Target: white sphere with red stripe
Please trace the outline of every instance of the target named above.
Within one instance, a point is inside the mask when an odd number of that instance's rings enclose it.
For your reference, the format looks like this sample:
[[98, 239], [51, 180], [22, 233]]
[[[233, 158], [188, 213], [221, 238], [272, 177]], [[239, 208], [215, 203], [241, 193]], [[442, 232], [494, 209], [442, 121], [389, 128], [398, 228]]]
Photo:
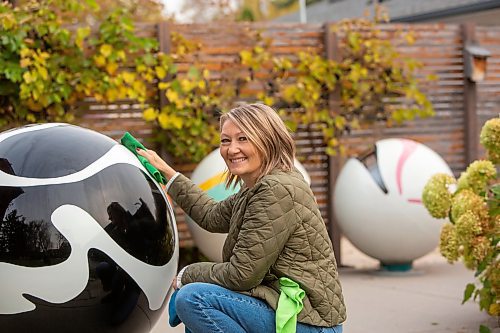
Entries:
[[430, 177], [437, 173], [453, 174], [447, 163], [435, 152], [423, 144], [408, 139], [392, 138], [377, 141], [373, 150], [361, 157], [349, 159], [343, 167], [336, 181], [334, 197], [334, 208], [337, 221], [343, 233], [353, 245], [365, 254], [381, 261], [383, 265], [394, 265], [407, 264], [435, 249], [439, 241], [440, 230], [443, 222], [432, 217], [423, 205], [421, 199], [423, 189]]
[[[225, 188], [225, 177], [224, 173], [226, 166], [218, 148], [206, 156], [195, 169], [190, 179], [210, 196], [217, 201], [221, 201], [240, 190], [239, 186], [228, 189]], [[205, 230], [200, 227], [191, 219], [186, 214], [186, 219], [190, 232], [197, 247], [210, 261], [222, 262], [222, 250], [227, 234], [212, 233]], [[295, 159], [295, 166], [301, 173], [308, 184], [312, 183], [310, 178], [302, 164]]]

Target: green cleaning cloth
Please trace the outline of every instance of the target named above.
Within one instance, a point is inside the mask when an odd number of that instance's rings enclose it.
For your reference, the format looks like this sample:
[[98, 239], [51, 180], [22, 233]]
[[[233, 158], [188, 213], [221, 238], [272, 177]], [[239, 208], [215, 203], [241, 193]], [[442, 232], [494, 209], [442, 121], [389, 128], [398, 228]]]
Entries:
[[279, 281], [281, 291], [276, 312], [276, 333], [295, 333], [296, 331], [297, 317], [303, 307], [303, 303], [302, 301], [305, 296], [305, 291], [301, 289], [299, 285], [294, 281], [283, 276]]
[[146, 158], [142, 156], [137, 153], [136, 148], [139, 148], [145, 150], [147, 149], [135, 138], [127, 131], [120, 140], [121, 144], [123, 145], [133, 153], [134, 153], [141, 163], [152, 176], [156, 181], [164, 185], [166, 184], [166, 179], [154, 166], [150, 164]]

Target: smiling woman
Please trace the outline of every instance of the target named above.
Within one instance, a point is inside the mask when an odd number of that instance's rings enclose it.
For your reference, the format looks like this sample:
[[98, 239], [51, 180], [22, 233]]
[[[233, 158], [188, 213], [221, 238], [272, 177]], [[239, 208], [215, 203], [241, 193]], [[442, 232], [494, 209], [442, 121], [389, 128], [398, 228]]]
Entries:
[[259, 104], [243, 104], [222, 115], [220, 120], [221, 134], [220, 153], [226, 163], [228, 176], [226, 183], [227, 188], [241, 187], [236, 193], [218, 203], [186, 177], [177, 172], [160, 158], [155, 152], [142, 150], [138, 152], [169, 179], [165, 190], [177, 203], [201, 228], [213, 233], [228, 233], [222, 252], [222, 263], [204, 262], [188, 265], [179, 272], [173, 283], [178, 290], [173, 303], [178, 316], [191, 332], [221, 331], [228, 332], [265, 332], [292, 328], [299, 332], [342, 332], [342, 324], [347, 317], [332, 245], [313, 193], [302, 175], [294, 166], [295, 144], [284, 123], [270, 106]]

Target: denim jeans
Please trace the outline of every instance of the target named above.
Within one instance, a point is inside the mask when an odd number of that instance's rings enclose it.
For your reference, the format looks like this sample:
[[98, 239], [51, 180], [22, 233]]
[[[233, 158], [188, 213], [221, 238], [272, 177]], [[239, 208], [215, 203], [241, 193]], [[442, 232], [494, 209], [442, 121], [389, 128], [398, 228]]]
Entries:
[[[230, 333], [253, 333], [251, 332], [260, 333], [275, 332], [275, 311], [265, 302], [256, 298], [238, 293], [227, 289], [217, 285], [205, 283], [192, 283], [184, 286], [179, 290], [175, 302], [177, 314], [188, 329], [195, 333], [221, 332]], [[297, 323], [297, 333], [310, 333], [314, 332], [337, 333], [342, 333], [342, 325], [329, 328], [309, 325]]]

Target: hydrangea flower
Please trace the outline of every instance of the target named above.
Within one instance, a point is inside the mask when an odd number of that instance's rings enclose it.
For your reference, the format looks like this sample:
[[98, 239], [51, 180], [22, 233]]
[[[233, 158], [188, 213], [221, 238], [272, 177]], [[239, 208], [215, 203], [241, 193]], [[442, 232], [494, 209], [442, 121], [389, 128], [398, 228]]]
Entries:
[[489, 219], [488, 207], [486, 203], [483, 198], [472, 191], [468, 189], [464, 189], [456, 192], [452, 199], [451, 210], [451, 221], [455, 222], [465, 213], [469, 211], [475, 215], [478, 219], [482, 221], [484, 220], [488, 221]]
[[497, 174], [496, 169], [494, 165], [491, 161], [487, 160], [480, 160], [472, 162], [467, 168], [466, 171], [462, 173], [457, 183], [457, 191], [464, 189], [468, 189], [472, 190], [475, 194], [480, 194], [484, 193], [487, 187], [489, 181], [495, 179]]
[[440, 236], [440, 245], [439, 243], [440, 252], [447, 260], [450, 263], [457, 261], [459, 257], [459, 244], [455, 230], [455, 226], [450, 223], [445, 223], [442, 228]]
[[460, 259], [468, 269], [476, 270], [475, 276], [480, 285], [468, 284], [464, 296], [464, 302], [470, 299], [479, 299], [480, 310], [485, 310], [492, 316], [500, 316], [500, 205], [500, 186], [495, 165], [500, 163], [500, 117], [487, 121], [481, 132], [481, 144], [487, 149], [489, 160], [481, 160], [473, 162], [461, 175], [457, 182], [457, 188], [455, 192], [450, 194], [449, 185], [453, 183], [444, 175], [436, 175], [430, 179], [424, 188], [422, 197], [425, 206], [432, 216], [440, 218], [449, 216], [450, 221], [445, 224], [441, 230], [439, 247], [442, 255], [451, 263]]
[[487, 151], [488, 153], [488, 159], [492, 161], [495, 165], [500, 163], [500, 118], [494, 118], [487, 121], [484, 125], [481, 131], [480, 138], [480, 142]]
[[451, 201], [452, 196], [449, 190], [449, 186], [456, 183], [456, 180], [450, 175], [440, 173], [432, 176], [423, 189], [422, 200], [424, 205], [432, 216], [436, 218], [446, 218], [450, 210], [452, 199]]
[[455, 229], [457, 237], [460, 243], [472, 243], [477, 236], [481, 235], [483, 229], [479, 220], [477, 216], [471, 210], [467, 211], [459, 217], [455, 224]]
[[475, 262], [475, 267], [484, 260], [489, 253], [491, 253], [492, 249], [490, 240], [486, 237], [484, 236], [481, 236], [474, 238], [472, 242], [471, 243], [472, 246], [471, 251], [471, 256]]

